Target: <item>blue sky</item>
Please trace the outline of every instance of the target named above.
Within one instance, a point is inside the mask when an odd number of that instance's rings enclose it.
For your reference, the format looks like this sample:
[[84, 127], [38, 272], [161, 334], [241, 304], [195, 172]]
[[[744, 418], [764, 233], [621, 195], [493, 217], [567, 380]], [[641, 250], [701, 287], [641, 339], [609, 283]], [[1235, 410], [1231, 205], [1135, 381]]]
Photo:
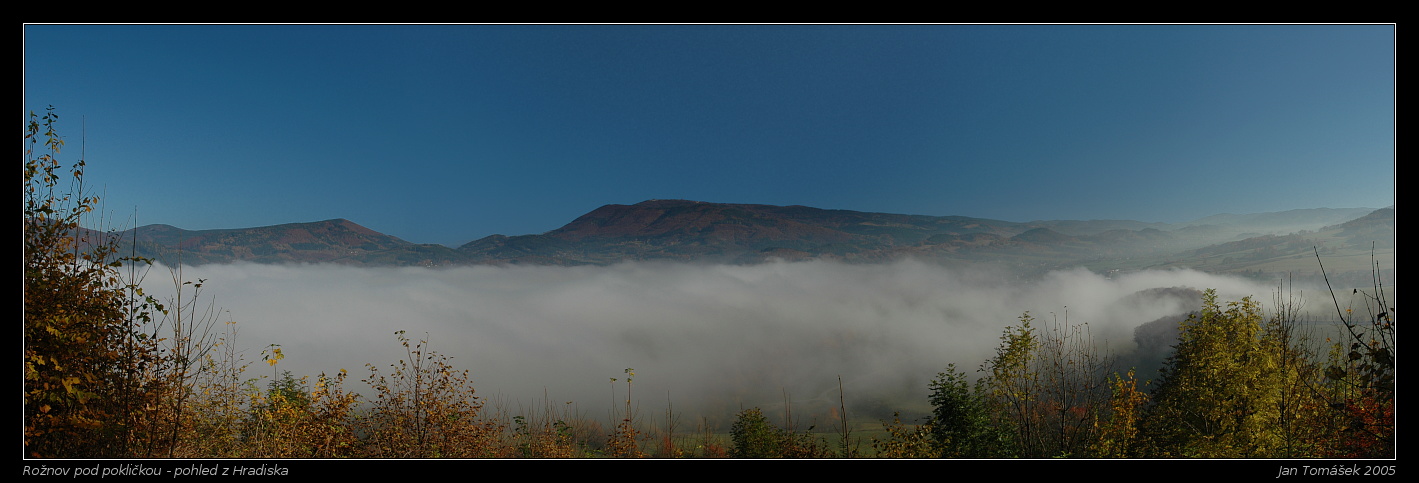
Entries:
[[1322, 207], [1387, 207], [1395, 200], [1395, 26], [381, 26], [377, 25], [167, 26], [26, 25], [24, 29], [24, 108], [39, 112], [54, 105], [73, 160], [86, 124], [88, 175], [118, 225], [165, 223], [189, 229], [231, 228], [344, 218], [413, 242], [455, 245], [495, 233], [514, 235], [550, 231], [603, 204], [670, 198], [1003, 219], [1128, 219], [1175, 222], [1211, 215]]

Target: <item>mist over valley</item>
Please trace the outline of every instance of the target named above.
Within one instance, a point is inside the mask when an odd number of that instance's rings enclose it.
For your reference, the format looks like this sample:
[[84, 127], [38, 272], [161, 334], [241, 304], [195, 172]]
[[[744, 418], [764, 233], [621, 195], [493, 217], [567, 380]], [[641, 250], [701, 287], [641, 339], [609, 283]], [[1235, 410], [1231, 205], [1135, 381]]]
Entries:
[[[1224, 301], [1249, 296], [1268, 304], [1282, 279], [1257, 267], [1315, 265], [1311, 246], [1326, 245], [1331, 276], [1366, 269], [1347, 262], [1362, 250], [1346, 236], [1393, 234], [1393, 210], [1312, 210], [1315, 220], [1294, 233], [1257, 235], [1274, 216], [1252, 215], [1245, 224], [1166, 226], [1125, 221], [1008, 223], [989, 220], [839, 212], [836, 225], [724, 216], [707, 220], [700, 211], [734, 210], [741, 205], [659, 203], [660, 211], [636, 220], [604, 213], [645, 215], [645, 209], [602, 208], [540, 238], [562, 237], [558, 250], [429, 267], [419, 263], [377, 263], [381, 251], [408, 251], [413, 245], [343, 221], [189, 233], [182, 260], [199, 260], [213, 253], [269, 253], [271, 263], [224, 259], [219, 263], [183, 264], [183, 278], [205, 280], [204, 289], [240, 331], [237, 343], [251, 361], [266, 344], [280, 344], [286, 357], [274, 370], [310, 375], [348, 370], [357, 379], [406, 357], [393, 332], [401, 330], [469, 371], [481, 397], [510, 410], [568, 401], [589, 419], [606, 418], [626, 368], [635, 368], [636, 405], [650, 414], [672, 405], [678, 413], [720, 424], [745, 407], [782, 408], [787, 401], [799, 419], [824, 422], [838, 404], [838, 376], [852, 417], [886, 419], [896, 412], [924, 414], [927, 381], [951, 363], [969, 372], [994, 354], [1002, 329], [1028, 312], [1038, 324], [1085, 324], [1095, 343], [1117, 359], [1116, 371], [1137, 367], [1154, 373], [1172, 344], [1167, 329], [1199, 306], [1201, 289], [1215, 288]], [[898, 222], [893, 240], [918, 231], [915, 243], [866, 245], [871, 235], [860, 236], [856, 251], [840, 247], [855, 231], [880, 230], [892, 216], [917, 222]], [[1307, 295], [1311, 308], [1321, 308], [1314, 268], [1291, 276], [1287, 288]], [[299, 256], [330, 254], [339, 243], [367, 251], [359, 257], [298, 264]], [[1152, 266], [1139, 266], [1146, 257], [1107, 258], [1109, 250], [1142, 253], [1148, 245], [1182, 248], [1154, 256]], [[158, 264], [144, 285], [153, 293], [171, 293], [166, 265]], [[156, 228], [135, 231], [153, 253], [177, 253], [157, 245]], [[1110, 244], [1098, 241], [1098, 233], [1145, 240]], [[810, 242], [838, 237], [838, 248], [814, 249]], [[1230, 241], [1196, 248], [1181, 241], [1223, 239]], [[762, 246], [799, 246], [794, 261], [774, 256], [791, 249]], [[996, 243], [941, 245], [986, 236]], [[573, 249], [566, 233], [579, 233], [584, 249]], [[609, 262], [616, 250], [638, 253]], [[946, 225], [934, 234], [918, 226]], [[792, 227], [763, 234], [765, 226]], [[1219, 254], [1234, 258], [1230, 271]], [[1171, 232], [1204, 232], [1187, 238]], [[726, 239], [726, 231], [750, 235]], [[1151, 321], [1148, 333], [1134, 333]]]

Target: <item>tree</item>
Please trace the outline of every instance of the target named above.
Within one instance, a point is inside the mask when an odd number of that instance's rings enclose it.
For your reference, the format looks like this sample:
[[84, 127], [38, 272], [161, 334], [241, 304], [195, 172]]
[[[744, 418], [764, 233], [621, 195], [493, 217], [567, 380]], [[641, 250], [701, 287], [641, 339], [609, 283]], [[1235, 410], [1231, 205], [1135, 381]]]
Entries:
[[[1111, 359], [1096, 349], [1086, 323], [1071, 325], [1068, 321], [1047, 323], [1043, 329], [1033, 326], [1034, 318], [1027, 312], [1019, 318], [1020, 323], [1004, 329], [995, 355], [980, 368], [985, 374], [978, 383], [975, 397], [981, 400], [984, 409], [972, 408], [962, 375], [944, 374], [933, 386], [933, 403], [940, 418], [936, 429], [939, 433], [968, 428], [973, 434], [952, 436], [954, 446], [966, 443], [978, 457], [1012, 456], [1038, 458], [1086, 456], [1098, 437], [1098, 421], [1107, 414], [1110, 390], [1107, 381]], [[989, 415], [993, 433], [982, 433], [973, 414]], [[968, 420], [972, 426], [958, 426]]]
[[1042, 329], [1033, 368], [1038, 375], [1038, 403], [1034, 407], [1039, 426], [1035, 441], [1025, 447], [1036, 447], [1033, 457], [1087, 456], [1099, 437], [1099, 421], [1107, 417], [1109, 411], [1111, 388], [1108, 381], [1113, 359], [1105, 353], [1097, 349], [1087, 324], [1069, 324], [1066, 311], [1062, 325], [1056, 318]]
[[1110, 410], [1106, 418], [1101, 418], [1099, 422], [1099, 433], [1089, 452], [1091, 457], [1102, 458], [1118, 458], [1135, 456], [1135, 442], [1138, 438], [1138, 428], [1142, 410], [1148, 400], [1147, 394], [1139, 390], [1134, 371], [1130, 369], [1126, 375], [1115, 374], [1108, 381], [1111, 390]]
[[989, 413], [984, 384], [977, 384], [973, 391], [965, 373], [958, 371], [952, 363], [946, 372], [941, 373], [928, 385], [931, 391], [929, 401], [933, 408], [932, 418], [926, 428], [930, 435], [937, 457], [954, 458], [980, 458], [1003, 456], [1002, 451], [1011, 447], [1009, 435], [999, 430], [993, 423]]
[[[129, 455], [142, 420], [140, 410], [160, 388], [144, 374], [156, 360], [154, 341], [133, 330], [133, 321], [150, 318], [148, 304], [133, 304], [133, 286], [124, 284], [117, 271], [116, 240], [102, 233], [85, 229], [81, 224], [97, 205], [99, 199], [84, 192], [83, 177], [85, 162], [82, 158], [64, 170], [58, 158], [64, 142], [54, 129], [58, 118], [51, 107], [42, 117], [31, 112], [25, 131], [23, 235], [24, 283], [24, 454], [35, 457], [120, 457]], [[60, 186], [67, 173], [69, 186], [66, 192]]]
[[769, 422], [760, 409], [756, 407], [750, 409], [742, 410], [731, 425], [731, 438], [733, 445], [731, 456], [735, 458], [772, 458], [777, 457], [781, 454], [779, 430]]
[[1258, 303], [1249, 297], [1221, 306], [1214, 289], [1204, 292], [1202, 309], [1182, 324], [1179, 341], [1162, 372], [1162, 380], [1153, 396], [1155, 403], [1149, 410], [1143, 423], [1150, 455], [1165, 457], [1205, 457], [1214, 458], [1299, 456], [1292, 452], [1295, 447], [1285, 431], [1306, 415], [1287, 405], [1301, 397], [1299, 385], [1288, 383], [1305, 371], [1306, 361], [1284, 335], [1282, 318], [1264, 319]]
[[1038, 374], [1031, 369], [1039, 344], [1035, 331], [1031, 324], [1033, 317], [1026, 313], [1020, 317], [1020, 324], [1016, 326], [1007, 326], [1000, 337], [1000, 344], [996, 350], [996, 355], [985, 363], [979, 371], [986, 373], [980, 382], [997, 429], [1007, 432], [1011, 437], [1001, 441], [994, 449], [1006, 455], [1014, 456], [1031, 453], [1021, 446], [1036, 439], [1036, 433], [1039, 429], [1033, 406], [1037, 401]]

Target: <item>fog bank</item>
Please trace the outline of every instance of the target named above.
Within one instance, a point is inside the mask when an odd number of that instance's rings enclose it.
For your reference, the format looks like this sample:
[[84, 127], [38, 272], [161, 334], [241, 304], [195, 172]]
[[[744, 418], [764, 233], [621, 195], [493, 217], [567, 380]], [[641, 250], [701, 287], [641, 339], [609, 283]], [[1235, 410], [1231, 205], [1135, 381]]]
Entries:
[[[1189, 310], [1182, 299], [1158, 290], [1146, 297], [1130, 296], [1152, 288], [1216, 288], [1224, 301], [1251, 295], [1266, 303], [1275, 287], [1188, 270], [1152, 271], [1105, 277], [1082, 269], [1058, 271], [1028, 282], [997, 270], [960, 270], [909, 260], [886, 264], [857, 265], [819, 261], [736, 266], [629, 262], [608, 267], [477, 266], [445, 269], [352, 267], [327, 265], [206, 265], [184, 269], [188, 280], [207, 279], [203, 289], [241, 330], [237, 343], [258, 375], [271, 373], [258, 354], [268, 344], [280, 344], [286, 357], [277, 368], [305, 376], [348, 369], [347, 389], [363, 389], [369, 362], [388, 374], [388, 366], [405, 356], [393, 333], [404, 329], [412, 339], [428, 338], [430, 349], [450, 356], [457, 369], [468, 369], [479, 394], [512, 406], [542, 401], [544, 393], [554, 402], [575, 401], [580, 412], [603, 421], [613, 400], [609, 378], [617, 378], [617, 398], [625, 398], [624, 369], [635, 368], [634, 395], [642, 412], [661, 414], [668, 399], [681, 414], [722, 419], [742, 407], [781, 407], [786, 393], [802, 419], [824, 421], [827, 407], [837, 405], [840, 374], [849, 411], [859, 416], [890, 416], [891, 411], [924, 408], [928, 380], [952, 362], [970, 374], [995, 351], [1001, 331], [1027, 311], [1038, 319], [1088, 323], [1094, 338], [1116, 352], [1132, 350], [1132, 329], [1140, 324]], [[154, 293], [172, 293], [165, 268], [156, 267], [145, 286]]]

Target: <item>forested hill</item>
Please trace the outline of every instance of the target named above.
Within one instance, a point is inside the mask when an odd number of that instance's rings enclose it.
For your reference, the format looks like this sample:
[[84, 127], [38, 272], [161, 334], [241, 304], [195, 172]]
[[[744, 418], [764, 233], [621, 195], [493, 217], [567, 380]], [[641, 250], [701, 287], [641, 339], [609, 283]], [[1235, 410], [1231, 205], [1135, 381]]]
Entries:
[[374, 231], [345, 219], [238, 229], [186, 230], [166, 225], [150, 225], [120, 233], [127, 253], [189, 264], [245, 262], [268, 263], [332, 263], [371, 266], [442, 266], [483, 264], [603, 265], [630, 260], [661, 260], [726, 263], [758, 263], [770, 260], [832, 259], [853, 262], [874, 262], [913, 257], [949, 262], [997, 262], [1043, 269], [1082, 264], [1128, 269], [1185, 265], [1198, 260], [1205, 270], [1209, 259], [1217, 271], [1249, 270], [1266, 256], [1285, 251], [1288, 256], [1311, 241], [1332, 250], [1355, 250], [1376, 240], [1393, 251], [1394, 209], [1317, 209], [1246, 215], [1218, 215], [1187, 223], [1169, 224], [1122, 220], [1052, 220], [1016, 222], [959, 216], [932, 216], [821, 209], [812, 207], [716, 203], [682, 200], [652, 200], [630, 205], [606, 205], [586, 213], [562, 227], [543, 234], [509, 236], [492, 235], [455, 248], [432, 244], [417, 244]]

